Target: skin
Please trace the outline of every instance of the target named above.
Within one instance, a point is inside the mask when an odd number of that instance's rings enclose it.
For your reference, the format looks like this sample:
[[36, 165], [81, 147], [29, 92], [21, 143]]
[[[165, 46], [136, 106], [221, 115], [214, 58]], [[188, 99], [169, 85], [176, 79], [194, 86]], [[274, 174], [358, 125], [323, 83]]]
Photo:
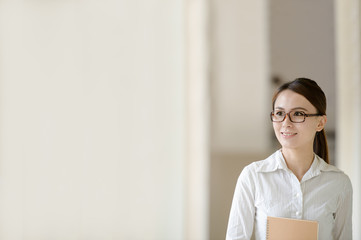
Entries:
[[[289, 120], [288, 114], [283, 122], [273, 122], [273, 126], [275, 134], [282, 147], [282, 153], [288, 167], [295, 175], [300, 182], [310, 167], [313, 161], [314, 156], [313, 147], [313, 143], [315, 134], [323, 129], [327, 121], [327, 116], [306, 117], [305, 123], [294, 123]], [[312, 114], [317, 113], [316, 108], [303, 96], [290, 90], [283, 90], [278, 96], [275, 102], [274, 110], [282, 110], [287, 113], [293, 110], [299, 110], [304, 112], [307, 114]]]

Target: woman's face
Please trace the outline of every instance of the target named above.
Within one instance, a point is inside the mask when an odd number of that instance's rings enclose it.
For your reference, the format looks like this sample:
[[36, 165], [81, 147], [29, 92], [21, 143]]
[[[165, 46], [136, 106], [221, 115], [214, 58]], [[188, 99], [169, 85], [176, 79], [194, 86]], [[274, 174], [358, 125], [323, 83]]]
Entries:
[[[317, 131], [321, 131], [326, 123], [328, 117], [324, 116], [306, 117], [305, 121], [301, 123], [297, 123], [291, 122], [288, 115], [283, 122], [273, 122], [273, 126], [275, 134], [283, 149], [309, 149], [313, 150], [313, 145], [314, 137]], [[278, 96], [275, 102], [274, 107], [274, 111], [283, 111], [287, 113], [291, 111], [301, 111], [307, 114], [316, 114], [317, 112], [316, 108], [303, 96], [290, 90], [283, 90]]]

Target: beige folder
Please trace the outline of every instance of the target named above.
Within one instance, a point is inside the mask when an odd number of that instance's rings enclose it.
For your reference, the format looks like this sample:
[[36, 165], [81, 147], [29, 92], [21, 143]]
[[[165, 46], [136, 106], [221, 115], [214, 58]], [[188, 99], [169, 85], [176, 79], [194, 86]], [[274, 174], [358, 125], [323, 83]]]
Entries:
[[286, 218], [271, 217], [267, 217], [267, 240], [318, 240], [318, 221], [302, 220]]

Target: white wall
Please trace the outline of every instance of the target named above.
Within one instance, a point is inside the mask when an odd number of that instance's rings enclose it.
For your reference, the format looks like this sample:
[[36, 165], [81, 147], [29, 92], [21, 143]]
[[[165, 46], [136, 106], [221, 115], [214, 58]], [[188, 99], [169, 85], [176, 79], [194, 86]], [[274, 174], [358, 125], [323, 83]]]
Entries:
[[361, 165], [360, 161], [361, 157], [361, 106], [361, 63], [360, 54], [361, 50], [360, 45], [360, 23], [361, 19], [360, 6], [360, 0], [355, 0], [348, 1], [336, 0], [336, 30], [337, 43], [336, 47], [337, 51], [337, 93], [338, 97], [337, 106], [337, 146], [337, 165], [350, 177], [353, 187], [353, 239], [361, 239]]
[[271, 146], [269, 134], [272, 126], [268, 116], [271, 109], [271, 97], [269, 92], [270, 82], [269, 78], [268, 39], [268, 8], [266, 0], [246, 1], [231, 0], [227, 1], [211, 0], [209, 14], [210, 58], [211, 120], [211, 154], [210, 181], [210, 216], [209, 229], [210, 235], [209, 239], [216, 240], [225, 238], [226, 231], [231, 203], [237, 178], [244, 166], [256, 160], [260, 160], [268, 154]]
[[210, 163], [209, 158], [209, 80], [209, 54], [208, 37], [207, 33], [209, 21], [208, 16], [208, 0], [189, 0], [186, 7], [187, 21], [186, 35], [187, 49], [187, 130], [188, 134], [187, 139], [187, 182], [186, 221], [186, 234], [184, 239], [189, 240], [204, 240], [209, 239], [209, 167]]
[[111, 1], [17, 1], [5, 0], [0, 2], [0, 161], [0, 238], [10, 240], [25, 239], [182, 239], [184, 233], [185, 169], [184, 160], [186, 156], [184, 60], [185, 56], [184, 29], [184, 7], [182, 1]]
[[210, 74], [212, 105], [211, 114], [212, 152], [225, 153], [255, 153], [266, 150], [269, 146], [268, 134], [270, 126], [268, 115], [270, 111], [269, 77], [268, 72], [268, 44], [267, 1], [263, 0], [251, 1], [239, 1], [235, 0], [224, 2], [225, 1], [212, 0], [211, 5], [210, 16], [211, 22], [210, 35], [211, 39]]

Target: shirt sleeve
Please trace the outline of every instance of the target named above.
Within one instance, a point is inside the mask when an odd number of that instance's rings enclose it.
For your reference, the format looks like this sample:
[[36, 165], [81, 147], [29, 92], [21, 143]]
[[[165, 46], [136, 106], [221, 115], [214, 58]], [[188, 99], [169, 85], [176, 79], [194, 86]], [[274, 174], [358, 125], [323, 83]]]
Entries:
[[255, 208], [254, 200], [255, 198], [255, 188], [254, 179], [248, 166], [242, 172], [239, 177], [236, 186], [231, 207], [227, 230], [226, 235], [226, 240], [247, 240], [251, 239], [254, 224]]
[[351, 240], [352, 238], [352, 197], [353, 193], [351, 183], [348, 177], [347, 178], [344, 187], [344, 191], [340, 197], [335, 215], [335, 222], [333, 231], [333, 235], [334, 239], [343, 240]]

